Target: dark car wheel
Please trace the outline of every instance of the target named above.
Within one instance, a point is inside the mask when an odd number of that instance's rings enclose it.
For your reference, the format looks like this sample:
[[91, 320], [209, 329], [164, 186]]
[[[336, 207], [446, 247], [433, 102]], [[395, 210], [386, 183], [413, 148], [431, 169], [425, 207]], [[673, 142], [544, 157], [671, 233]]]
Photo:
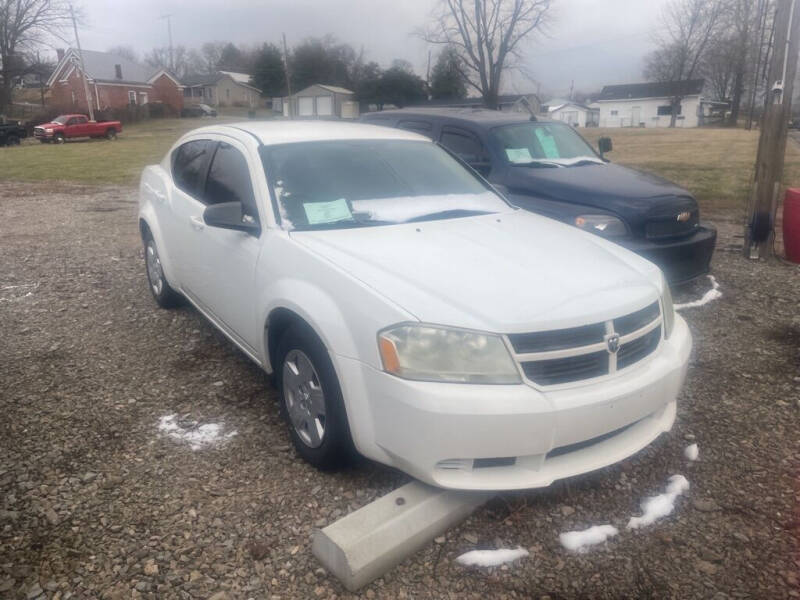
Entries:
[[324, 345], [309, 327], [297, 325], [290, 328], [282, 337], [277, 347], [275, 364], [277, 388], [281, 399], [281, 412], [288, 425], [293, 444], [299, 454], [308, 462], [320, 470], [332, 470], [348, 464], [355, 455], [339, 383], [327, 350]]
[[111, 141], [116, 140], [117, 136], [116, 130], [112, 128], [113, 129], [108, 129], [105, 134], [106, 139]]
[[162, 266], [158, 250], [152, 235], [148, 233], [145, 239], [145, 263], [148, 282], [148, 286], [154, 298], [159, 306], [166, 309], [173, 308], [182, 304], [183, 297], [171, 287], [167, 281]]
[[7, 137], [6, 141], [6, 145], [9, 146], [16, 146], [20, 145], [20, 138], [14, 135], [11, 135]]
[[58, 144], [62, 144], [65, 143], [65, 138], [63, 134], [59, 133], [54, 136], [54, 142]]

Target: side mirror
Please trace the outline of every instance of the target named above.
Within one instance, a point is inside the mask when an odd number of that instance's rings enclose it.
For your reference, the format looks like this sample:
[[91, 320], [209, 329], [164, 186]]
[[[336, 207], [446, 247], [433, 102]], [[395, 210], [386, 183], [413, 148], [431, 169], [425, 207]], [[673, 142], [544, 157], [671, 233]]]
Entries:
[[234, 201], [215, 204], [207, 206], [203, 213], [204, 222], [209, 226], [240, 231], [256, 235], [260, 232], [261, 228], [257, 218], [246, 213], [243, 209], [241, 202]]
[[601, 155], [607, 152], [611, 152], [613, 150], [613, 146], [612, 141], [610, 137], [601, 137], [598, 141], [598, 148]]

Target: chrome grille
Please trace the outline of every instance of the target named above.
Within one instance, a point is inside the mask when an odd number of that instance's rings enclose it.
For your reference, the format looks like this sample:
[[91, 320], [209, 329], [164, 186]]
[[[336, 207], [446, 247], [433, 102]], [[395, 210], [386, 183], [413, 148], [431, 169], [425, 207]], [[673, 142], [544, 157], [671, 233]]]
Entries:
[[639, 310], [607, 321], [574, 328], [507, 335], [508, 341], [527, 380], [542, 386], [558, 385], [587, 380], [612, 374], [635, 364], [654, 352], [661, 341], [662, 321], [659, 303], [656, 301]]

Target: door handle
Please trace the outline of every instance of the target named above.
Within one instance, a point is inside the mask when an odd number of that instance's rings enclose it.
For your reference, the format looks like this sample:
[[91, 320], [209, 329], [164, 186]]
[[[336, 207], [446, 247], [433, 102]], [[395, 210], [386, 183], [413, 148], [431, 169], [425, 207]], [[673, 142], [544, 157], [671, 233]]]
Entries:
[[204, 221], [203, 221], [202, 217], [195, 216], [191, 216], [190, 219], [192, 227], [196, 230], [200, 230], [204, 229], [205, 225]]

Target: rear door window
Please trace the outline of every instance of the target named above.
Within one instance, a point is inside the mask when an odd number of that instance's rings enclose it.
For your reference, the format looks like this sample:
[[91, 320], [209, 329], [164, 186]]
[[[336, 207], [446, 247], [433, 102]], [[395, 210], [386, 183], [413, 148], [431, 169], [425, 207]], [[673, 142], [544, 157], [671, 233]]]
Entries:
[[199, 201], [203, 201], [203, 189], [211, 153], [214, 147], [214, 143], [208, 140], [196, 140], [185, 143], [173, 152], [172, 170], [174, 183], [180, 189]]
[[415, 120], [404, 120], [397, 123], [397, 128], [418, 133], [427, 137], [432, 138], [432, 126], [430, 122]]
[[253, 189], [250, 172], [245, 156], [237, 149], [225, 142], [221, 142], [218, 146], [209, 170], [204, 197], [206, 203], [211, 204], [236, 201], [241, 202], [251, 216], [257, 216]]
[[447, 127], [442, 130], [440, 140], [441, 144], [456, 154], [461, 158], [467, 162], [475, 162], [486, 159], [486, 153], [481, 143], [478, 138], [468, 131], [456, 128]]

